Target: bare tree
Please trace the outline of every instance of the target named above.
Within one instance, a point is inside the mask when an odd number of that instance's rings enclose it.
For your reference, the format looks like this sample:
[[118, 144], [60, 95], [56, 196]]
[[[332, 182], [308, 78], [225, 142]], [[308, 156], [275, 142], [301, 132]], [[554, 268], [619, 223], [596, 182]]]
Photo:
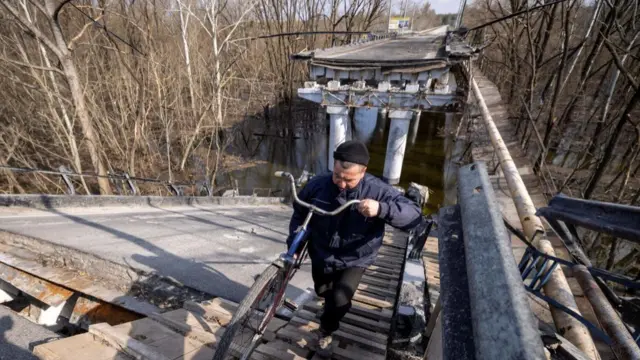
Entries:
[[[51, 53], [55, 56], [62, 69], [46, 67], [50, 71], [59, 73], [65, 79], [71, 95], [75, 115], [79, 121], [88, 151], [94, 168], [98, 175], [105, 176], [107, 172], [100, 154], [100, 139], [95, 133], [94, 128], [87, 109], [83, 90], [80, 83], [79, 75], [70, 50], [63, 34], [59, 18], [64, 6], [69, 2], [68, 0], [56, 5], [53, 0], [47, 0], [43, 2], [33, 2], [35, 8], [44, 18], [41, 24], [31, 21], [28, 8], [25, 3], [22, 11], [7, 2], [1, 4], [13, 17], [20, 24], [23, 29], [31, 34]], [[107, 194], [111, 192], [108, 180], [102, 176], [98, 181], [101, 194]], [[51, 29], [52, 36], [47, 36], [41, 29], [42, 25]], [[45, 58], [49, 58], [45, 51]], [[74, 153], [78, 148], [74, 146]], [[29, 64], [23, 64], [27, 66], [34, 66]], [[75, 162], [77, 167], [79, 162]]]

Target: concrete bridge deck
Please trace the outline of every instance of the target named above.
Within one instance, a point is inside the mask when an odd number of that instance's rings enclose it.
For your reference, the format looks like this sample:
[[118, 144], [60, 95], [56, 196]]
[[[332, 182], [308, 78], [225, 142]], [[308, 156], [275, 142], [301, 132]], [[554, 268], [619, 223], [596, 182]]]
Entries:
[[[0, 243], [7, 235], [3, 231], [43, 240], [51, 243], [78, 250], [122, 265], [172, 278], [185, 285], [209, 294], [239, 302], [263, 268], [285, 250], [291, 207], [284, 205], [220, 205], [214, 206], [126, 207], [116, 206], [101, 208], [58, 208], [42, 210], [19, 208], [0, 208]], [[305, 293], [306, 288], [312, 287], [310, 272], [304, 267], [293, 281], [288, 296], [293, 299]]]

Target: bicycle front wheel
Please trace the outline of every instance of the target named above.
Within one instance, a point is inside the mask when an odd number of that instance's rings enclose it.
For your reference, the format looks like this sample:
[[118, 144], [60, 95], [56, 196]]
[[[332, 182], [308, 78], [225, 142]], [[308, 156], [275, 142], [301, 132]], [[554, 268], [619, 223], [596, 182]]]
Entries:
[[266, 269], [257, 279], [237, 309], [219, 341], [217, 342], [213, 360], [226, 360], [230, 355], [246, 360], [260, 340], [269, 321], [273, 318], [283, 296], [286, 287], [285, 274], [281, 268], [271, 264]]

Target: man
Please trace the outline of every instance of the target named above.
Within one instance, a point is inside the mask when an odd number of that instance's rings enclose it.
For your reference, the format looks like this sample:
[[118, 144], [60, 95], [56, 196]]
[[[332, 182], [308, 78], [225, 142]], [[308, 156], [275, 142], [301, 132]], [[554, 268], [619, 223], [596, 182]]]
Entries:
[[[366, 145], [358, 141], [347, 141], [339, 146], [334, 153], [334, 168], [332, 174], [320, 175], [312, 178], [299, 193], [300, 199], [330, 212], [352, 199], [361, 199], [360, 203], [336, 216], [314, 216], [309, 225], [308, 249], [312, 264], [312, 275], [316, 294], [325, 299], [325, 307], [320, 317], [321, 327], [316, 334], [317, 340], [316, 349], [319, 356], [327, 357], [332, 354], [332, 333], [338, 329], [340, 321], [351, 307], [351, 300], [366, 268], [373, 263], [382, 244], [385, 223], [403, 230], [411, 229], [421, 222], [421, 214], [417, 205], [400, 194], [400, 192], [372, 175], [366, 173], [369, 155]], [[287, 243], [290, 247], [295, 232], [305, 219], [308, 210], [294, 204], [294, 213], [290, 222], [290, 235]]]

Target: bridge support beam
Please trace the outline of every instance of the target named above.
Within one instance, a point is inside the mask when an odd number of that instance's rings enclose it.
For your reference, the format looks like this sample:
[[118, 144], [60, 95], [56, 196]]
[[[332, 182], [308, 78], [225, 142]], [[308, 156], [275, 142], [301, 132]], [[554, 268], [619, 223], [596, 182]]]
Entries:
[[389, 110], [389, 117], [391, 121], [388, 139], [383, 175], [383, 179], [388, 183], [394, 185], [399, 183], [402, 170], [402, 165], [404, 157], [407, 141], [409, 127], [413, 113], [412, 111], [400, 110]]
[[353, 132], [355, 138], [359, 140], [364, 142], [368, 142], [371, 138], [376, 128], [377, 122], [378, 112], [378, 108], [373, 107], [371, 108], [362, 107], [360, 108], [356, 108], [354, 112], [354, 118], [355, 128]]
[[[550, 241], [545, 236], [545, 230], [540, 219], [536, 214], [536, 209], [516, 166], [496, 126], [475, 80], [471, 78], [471, 86], [480, 108], [484, 123], [499, 160], [500, 165], [512, 197], [526, 237], [530, 240], [537, 249], [550, 256], [556, 256], [555, 251]], [[554, 307], [549, 307], [558, 332], [587, 355], [591, 359], [600, 359], [599, 354], [587, 328], [579, 321], [563, 311]], [[545, 295], [550, 297], [579, 314], [578, 308], [566, 278], [560, 267], [556, 267], [548, 281], [543, 287]]]
[[328, 161], [327, 166], [329, 171], [332, 171], [334, 164], [333, 153], [337, 147], [348, 139], [349, 131], [349, 124], [348, 107], [344, 106], [327, 106], [327, 112], [330, 117], [330, 127], [329, 142]]

